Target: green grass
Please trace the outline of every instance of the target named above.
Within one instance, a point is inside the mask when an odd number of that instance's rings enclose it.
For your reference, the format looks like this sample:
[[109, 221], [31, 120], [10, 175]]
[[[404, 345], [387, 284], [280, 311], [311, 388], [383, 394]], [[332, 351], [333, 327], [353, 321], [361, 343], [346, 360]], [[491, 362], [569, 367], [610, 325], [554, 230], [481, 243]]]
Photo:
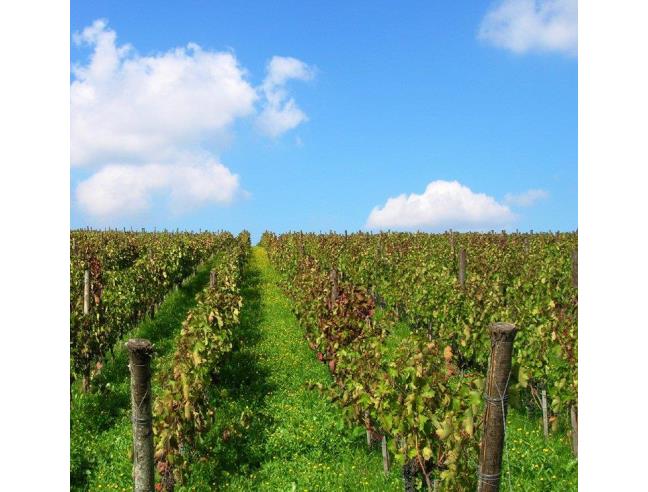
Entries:
[[[577, 461], [573, 456], [569, 439], [566, 433], [567, 423], [563, 422], [560, 431], [549, 434], [549, 439], [545, 441], [542, 429], [541, 412], [529, 402], [523, 402], [518, 392], [512, 400], [513, 407], [509, 409], [507, 420], [505, 452], [503, 461], [501, 491], [553, 492], [576, 491], [578, 470]], [[396, 323], [386, 342], [388, 346], [394, 346], [412, 331], [405, 323]], [[525, 405], [529, 405], [528, 412]]]
[[[234, 491], [402, 491], [401, 470], [396, 467], [385, 477], [379, 447], [367, 450], [364, 428], [351, 429], [343, 425], [340, 409], [306, 385], [310, 382], [329, 385], [331, 377], [325, 365], [319, 362], [304, 340], [304, 332], [292, 314], [290, 302], [280, 291], [277, 274], [271, 267], [263, 248], [256, 247], [243, 277], [244, 308], [233, 352], [225, 360], [217, 382], [211, 389], [210, 398], [216, 412], [216, 424], [204, 437], [195, 455], [202, 456], [189, 466], [184, 485], [175, 488], [179, 491], [229, 490]], [[98, 391], [85, 395], [73, 389], [71, 407], [71, 477], [73, 490], [132, 490], [130, 454], [131, 443], [129, 384], [126, 351], [120, 346], [95, 382]], [[539, 414], [510, 409], [507, 425], [507, 447], [502, 470], [502, 491], [577, 491], [577, 462], [572, 456], [566, 434], [561, 430], [544, 442]], [[182, 321], [195, 302], [194, 295], [206, 285], [209, 267], [205, 266], [181, 288], [168, 296], [154, 319], [143, 322], [132, 335], [151, 339], [156, 347], [153, 371], [168, 367]]]
[[169, 363], [175, 346], [175, 340], [189, 309], [196, 304], [195, 295], [206, 285], [211, 262], [198, 269], [197, 273], [189, 278], [176, 290], [169, 293], [152, 319], [146, 319], [115, 348], [114, 356], [106, 361], [102, 371], [93, 382], [92, 391], [86, 394], [79, 391], [79, 383], [72, 386], [70, 409], [71, 419], [70, 445], [71, 473], [71, 490], [132, 490], [130, 453], [132, 442], [130, 415], [130, 397], [128, 355], [123, 343], [129, 338], [137, 337], [146, 338], [154, 343], [156, 353], [152, 363], [153, 374]]
[[568, 439], [564, 432], [550, 433], [548, 441], [544, 440], [540, 415], [534, 414], [530, 417], [516, 409], [512, 409], [508, 414], [506, 427], [507, 439], [502, 471], [502, 491], [527, 491], [531, 492], [560, 491], [574, 491], [578, 490], [577, 481], [578, 469], [577, 460], [573, 457]]
[[315, 390], [307, 389], [307, 382], [330, 383], [331, 378], [327, 368], [319, 362], [304, 340], [303, 331], [290, 310], [290, 303], [280, 291], [276, 274], [271, 268], [264, 250], [255, 247], [243, 284], [244, 305], [238, 345], [222, 372], [213, 396], [218, 424], [206, 437], [203, 451], [204, 461], [193, 464], [186, 484], [178, 490], [224, 490], [295, 491], [401, 490], [400, 471], [396, 469], [385, 478], [382, 469], [382, 457], [379, 449], [367, 450], [364, 429], [353, 430], [344, 426], [339, 409], [328, 402]]

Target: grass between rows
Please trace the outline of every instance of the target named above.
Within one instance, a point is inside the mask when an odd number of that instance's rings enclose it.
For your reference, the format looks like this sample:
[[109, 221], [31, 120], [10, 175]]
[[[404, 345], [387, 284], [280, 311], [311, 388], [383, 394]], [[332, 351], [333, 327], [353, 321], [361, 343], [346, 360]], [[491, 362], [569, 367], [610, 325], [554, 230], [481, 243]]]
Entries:
[[298, 491], [401, 490], [400, 471], [396, 469], [385, 478], [382, 469], [382, 460], [379, 448], [368, 452], [363, 429], [352, 430], [344, 426], [339, 409], [328, 402], [315, 390], [307, 389], [307, 382], [331, 383], [331, 377], [326, 367], [316, 359], [304, 340], [303, 331], [292, 314], [289, 300], [279, 291], [277, 274], [270, 267], [265, 251], [256, 246], [244, 277], [243, 294], [244, 300], [239, 337], [231, 357], [224, 365], [218, 384], [214, 387], [212, 396], [218, 422], [204, 439], [203, 460], [192, 465], [187, 483], [179, 490]]
[[113, 357], [107, 359], [102, 370], [94, 380], [92, 391], [86, 394], [80, 392], [78, 384], [74, 384], [71, 391], [70, 413], [71, 417], [70, 429], [71, 490], [132, 490], [132, 475], [131, 460], [132, 438], [130, 418], [130, 376], [128, 368], [128, 355], [124, 342], [129, 338], [147, 338], [155, 345], [155, 356], [152, 361], [152, 371], [154, 375], [169, 365], [175, 346], [175, 341], [188, 312], [196, 303], [195, 295], [206, 286], [210, 268], [217, 260], [213, 259], [202, 266], [177, 289], [168, 294], [153, 318], [144, 319], [121, 343], [116, 344]]
[[[303, 331], [292, 314], [289, 300], [280, 292], [277, 273], [271, 268], [264, 249], [256, 246], [244, 275], [242, 289], [244, 300], [240, 327], [233, 351], [225, 361], [217, 382], [210, 390], [210, 398], [216, 412], [216, 425], [203, 436], [198, 453], [202, 458], [189, 466], [186, 483], [176, 488], [180, 491], [242, 490], [277, 491], [402, 491], [401, 470], [395, 466], [387, 476], [383, 475], [380, 448], [367, 449], [364, 429], [344, 427], [340, 410], [317, 392], [307, 388], [307, 382], [331, 383], [331, 377], [326, 367], [317, 360], [303, 338]], [[132, 490], [130, 457], [131, 441], [129, 386], [126, 351], [120, 345], [96, 382], [101, 392], [84, 395], [73, 389], [71, 407], [71, 477], [73, 490]], [[502, 473], [502, 491], [577, 491], [577, 462], [572, 456], [566, 436], [562, 431], [544, 442], [539, 416], [510, 409], [507, 425], [507, 444]], [[162, 370], [169, 365], [176, 337], [189, 309], [195, 304], [195, 294], [206, 284], [209, 267], [205, 266], [181, 288], [169, 295], [154, 318], [141, 323], [132, 335], [151, 339], [157, 347], [152, 370]]]
[[[219, 423], [208, 440], [214, 451], [205, 461], [194, 466], [191, 479], [185, 490], [237, 490], [309, 491], [365, 490], [378, 491], [402, 490], [401, 471], [397, 466], [385, 477], [383, 473], [380, 449], [367, 450], [364, 428], [349, 429], [343, 425], [340, 410], [315, 391], [306, 389], [306, 382], [331, 383], [331, 377], [325, 365], [319, 363], [303, 338], [303, 333], [291, 311], [290, 302], [278, 288], [278, 276], [269, 264], [265, 251], [257, 246], [254, 250], [244, 289], [244, 299], [248, 304], [242, 318], [241, 341], [234, 359], [224, 370], [221, 382], [214, 395]], [[502, 490], [529, 491], [577, 491], [577, 465], [564, 432], [553, 434], [545, 443], [538, 414], [511, 409], [507, 424], [507, 442], [502, 473]]]

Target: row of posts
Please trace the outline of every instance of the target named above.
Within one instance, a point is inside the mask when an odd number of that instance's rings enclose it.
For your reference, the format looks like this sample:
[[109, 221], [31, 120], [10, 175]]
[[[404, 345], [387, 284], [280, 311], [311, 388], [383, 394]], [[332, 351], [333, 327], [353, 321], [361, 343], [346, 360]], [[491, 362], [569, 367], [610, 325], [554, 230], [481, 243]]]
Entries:
[[[502, 456], [505, 440], [506, 417], [508, 406], [508, 385], [511, 373], [512, 357], [512, 345], [518, 328], [508, 323], [496, 323], [490, 326], [491, 347], [485, 396], [484, 433], [481, 443], [478, 478], [478, 492], [498, 491], [500, 485]], [[570, 413], [572, 432], [571, 436], [572, 450], [575, 456], [578, 457], [578, 425], [577, 410], [575, 406], [571, 406]], [[466, 272], [466, 251], [461, 247], [458, 257], [458, 280], [461, 288], [465, 288]], [[545, 439], [549, 439], [548, 412], [546, 390], [542, 389], [543, 428]], [[578, 288], [578, 255], [576, 249], [572, 254], [572, 287]], [[388, 472], [390, 464], [386, 443], [386, 438], [383, 434], [381, 443], [384, 472]], [[371, 446], [373, 439], [371, 431], [367, 430], [367, 445]], [[453, 252], [455, 251], [454, 239], [451, 235], [451, 244]], [[335, 270], [331, 270], [331, 280], [335, 279]], [[336, 288], [335, 281], [333, 285], [332, 300]], [[434, 481], [433, 486], [435, 490], [439, 482]], [[404, 487], [408, 488], [407, 479]]]
[[[491, 351], [487, 375], [485, 393], [484, 431], [480, 448], [478, 479], [478, 492], [498, 492], [500, 487], [502, 458], [505, 441], [506, 416], [508, 407], [508, 387], [510, 379], [514, 338], [518, 329], [510, 323], [495, 323], [489, 327], [491, 342]], [[127, 344], [131, 377], [132, 428], [134, 441], [133, 451], [133, 475], [135, 492], [148, 492], [154, 490], [154, 479], [153, 440], [150, 377], [150, 362], [153, 351], [152, 345], [148, 340], [138, 339], [130, 339]], [[459, 281], [462, 288], [465, 284], [466, 258], [465, 250], [461, 249], [459, 256]], [[571, 407], [572, 430], [572, 446], [577, 456], [577, 416], [575, 407]], [[384, 473], [388, 473], [390, 466], [386, 435], [381, 440]], [[338, 295], [338, 282], [336, 269], [331, 269], [330, 276], [332, 286], [331, 303], [335, 302]], [[548, 434], [546, 391], [542, 390], [543, 417], [545, 438]], [[84, 314], [88, 312], [89, 294], [89, 272], [85, 271]], [[572, 283], [577, 288], [577, 254], [575, 251], [572, 257]], [[213, 269], [210, 273], [210, 287], [214, 289], [216, 278]], [[372, 437], [367, 430], [367, 444], [371, 445]]]
[[[480, 448], [480, 454], [478, 476], [478, 492], [494, 492], [499, 491], [502, 459], [505, 440], [506, 417], [508, 406], [508, 387], [511, 371], [513, 342], [518, 329], [514, 325], [507, 323], [494, 323], [489, 329], [491, 340], [491, 356], [489, 362], [485, 391], [484, 431]], [[405, 463], [403, 471], [405, 490], [414, 490], [412, 481], [413, 469], [417, 468], [417, 464]], [[390, 461], [386, 436], [382, 434], [381, 441], [384, 473], [388, 474], [390, 467]], [[375, 438], [371, 431], [367, 429], [367, 444], [370, 448]], [[437, 490], [439, 482], [435, 479], [431, 484], [433, 491]]]
[[[507, 323], [495, 323], [489, 327], [491, 342], [491, 355], [489, 361], [485, 394], [484, 432], [481, 444], [478, 477], [478, 492], [494, 492], [499, 491], [502, 458], [505, 439], [506, 414], [508, 406], [508, 388], [511, 372], [513, 342], [517, 329], [514, 325]], [[381, 446], [384, 474], [388, 473], [391, 466], [386, 435], [382, 434], [381, 439]], [[339, 293], [337, 270], [331, 269], [329, 275], [331, 286], [330, 304], [333, 305]], [[466, 258], [465, 250], [462, 249], [459, 256], [459, 278], [461, 286], [464, 287]], [[411, 473], [405, 473], [408, 468], [407, 463], [404, 468], [404, 480], [406, 490], [412, 488]], [[374, 437], [367, 428], [367, 444], [370, 448]], [[434, 492], [437, 488], [439, 483], [435, 480], [432, 486]]]
[[[497, 323], [490, 326], [491, 346], [491, 355], [488, 369], [485, 399], [484, 430], [480, 451], [479, 479], [478, 492], [491, 492], [499, 490], [508, 398], [508, 385], [511, 371], [512, 345], [517, 330], [515, 326], [507, 323]], [[142, 339], [132, 339], [127, 342], [129, 357], [129, 367], [131, 375], [131, 399], [133, 446], [133, 475], [135, 492], [149, 492], [154, 490], [154, 453], [152, 419], [151, 378], [150, 360], [154, 350], [150, 341]], [[381, 440], [384, 472], [388, 473], [390, 466], [386, 435]], [[367, 440], [371, 445], [371, 437], [368, 433]]]
[[[578, 457], [578, 418], [576, 405], [570, 406], [570, 418], [572, 431], [571, 434], [571, 445], [573, 454]], [[543, 431], [545, 440], [547, 440], [549, 435], [549, 416], [546, 389], [541, 389], [541, 405], [543, 417]], [[459, 253], [458, 264], [458, 278], [461, 288], [464, 288], [466, 275], [466, 253], [465, 249], [461, 248]], [[572, 268], [571, 277], [572, 287], [578, 288], [578, 251], [574, 250], [571, 257]], [[451, 246], [454, 253], [454, 237], [451, 235]]]
[[[130, 339], [126, 345], [129, 357], [129, 368], [131, 376], [130, 384], [133, 444], [133, 476], [135, 492], [152, 492], [154, 488], [155, 477], [154, 472], [154, 455], [151, 386], [151, 371], [150, 364], [153, 353], [153, 346], [149, 340], [143, 339]], [[84, 315], [89, 312], [89, 296], [90, 290], [89, 273], [86, 269], [84, 277]], [[213, 289], [216, 285], [216, 272], [211, 269], [209, 285]]]

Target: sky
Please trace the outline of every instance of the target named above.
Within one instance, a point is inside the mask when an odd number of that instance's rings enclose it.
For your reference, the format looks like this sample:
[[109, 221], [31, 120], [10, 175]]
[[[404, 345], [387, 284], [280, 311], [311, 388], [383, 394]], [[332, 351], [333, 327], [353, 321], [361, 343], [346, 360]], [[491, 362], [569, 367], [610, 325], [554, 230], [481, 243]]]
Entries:
[[453, 230], [573, 230], [577, 229], [577, 9], [575, 0], [518, 0], [467, 2], [267, 2], [235, 1], [135, 2], [71, 1], [70, 57], [71, 129], [71, 226], [250, 231], [257, 240], [263, 231]]

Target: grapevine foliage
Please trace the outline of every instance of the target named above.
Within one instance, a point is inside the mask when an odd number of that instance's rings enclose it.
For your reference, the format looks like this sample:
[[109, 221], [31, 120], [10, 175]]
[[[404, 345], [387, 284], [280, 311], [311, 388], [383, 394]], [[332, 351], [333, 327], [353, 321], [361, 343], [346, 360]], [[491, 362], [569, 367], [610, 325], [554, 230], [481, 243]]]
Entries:
[[[463, 490], [474, 486], [481, 427], [482, 392], [489, 354], [488, 326], [493, 322], [510, 321], [520, 328], [515, 344], [513, 384], [521, 388], [546, 388], [556, 414], [577, 403], [577, 288], [573, 284], [572, 255], [577, 247], [577, 234], [414, 234], [396, 233], [339, 235], [287, 234], [279, 236], [266, 232], [262, 239], [272, 261], [285, 280], [284, 288], [295, 302], [294, 311], [305, 328], [309, 344], [330, 367], [336, 382], [327, 390], [331, 398], [339, 402], [351, 422], [365, 425], [370, 432], [391, 435], [391, 448], [400, 464], [414, 460], [425, 477], [440, 479], [444, 490]], [[459, 284], [458, 258], [462, 249], [466, 253], [467, 265], [464, 285]], [[382, 306], [381, 321], [376, 321], [375, 304]], [[399, 334], [396, 327], [406, 324], [407, 334]]]
[[182, 472], [193, 457], [191, 451], [203, 432], [208, 430], [215, 416], [209, 403], [207, 391], [220, 366], [224, 356], [231, 351], [233, 335], [239, 323], [239, 317], [243, 302], [240, 291], [241, 272], [250, 252], [250, 235], [245, 232], [238, 237], [234, 245], [220, 253], [215, 272], [215, 287], [207, 286], [197, 297], [197, 304], [189, 313], [183, 325], [173, 359], [173, 364], [169, 371], [161, 376], [162, 393], [156, 398], [154, 407], [156, 446], [155, 457], [158, 469], [168, 489], [175, 483], [182, 480]]
[[[70, 290], [70, 359], [72, 380], [83, 376], [84, 383], [88, 383], [93, 367], [111, 350], [115, 343], [158, 304], [172, 287], [179, 284], [199, 265], [215, 254], [227, 248], [234, 240], [232, 234], [146, 233], [85, 231], [73, 231], [71, 235]], [[91, 291], [88, 314], [83, 313], [84, 270], [89, 270]]]

